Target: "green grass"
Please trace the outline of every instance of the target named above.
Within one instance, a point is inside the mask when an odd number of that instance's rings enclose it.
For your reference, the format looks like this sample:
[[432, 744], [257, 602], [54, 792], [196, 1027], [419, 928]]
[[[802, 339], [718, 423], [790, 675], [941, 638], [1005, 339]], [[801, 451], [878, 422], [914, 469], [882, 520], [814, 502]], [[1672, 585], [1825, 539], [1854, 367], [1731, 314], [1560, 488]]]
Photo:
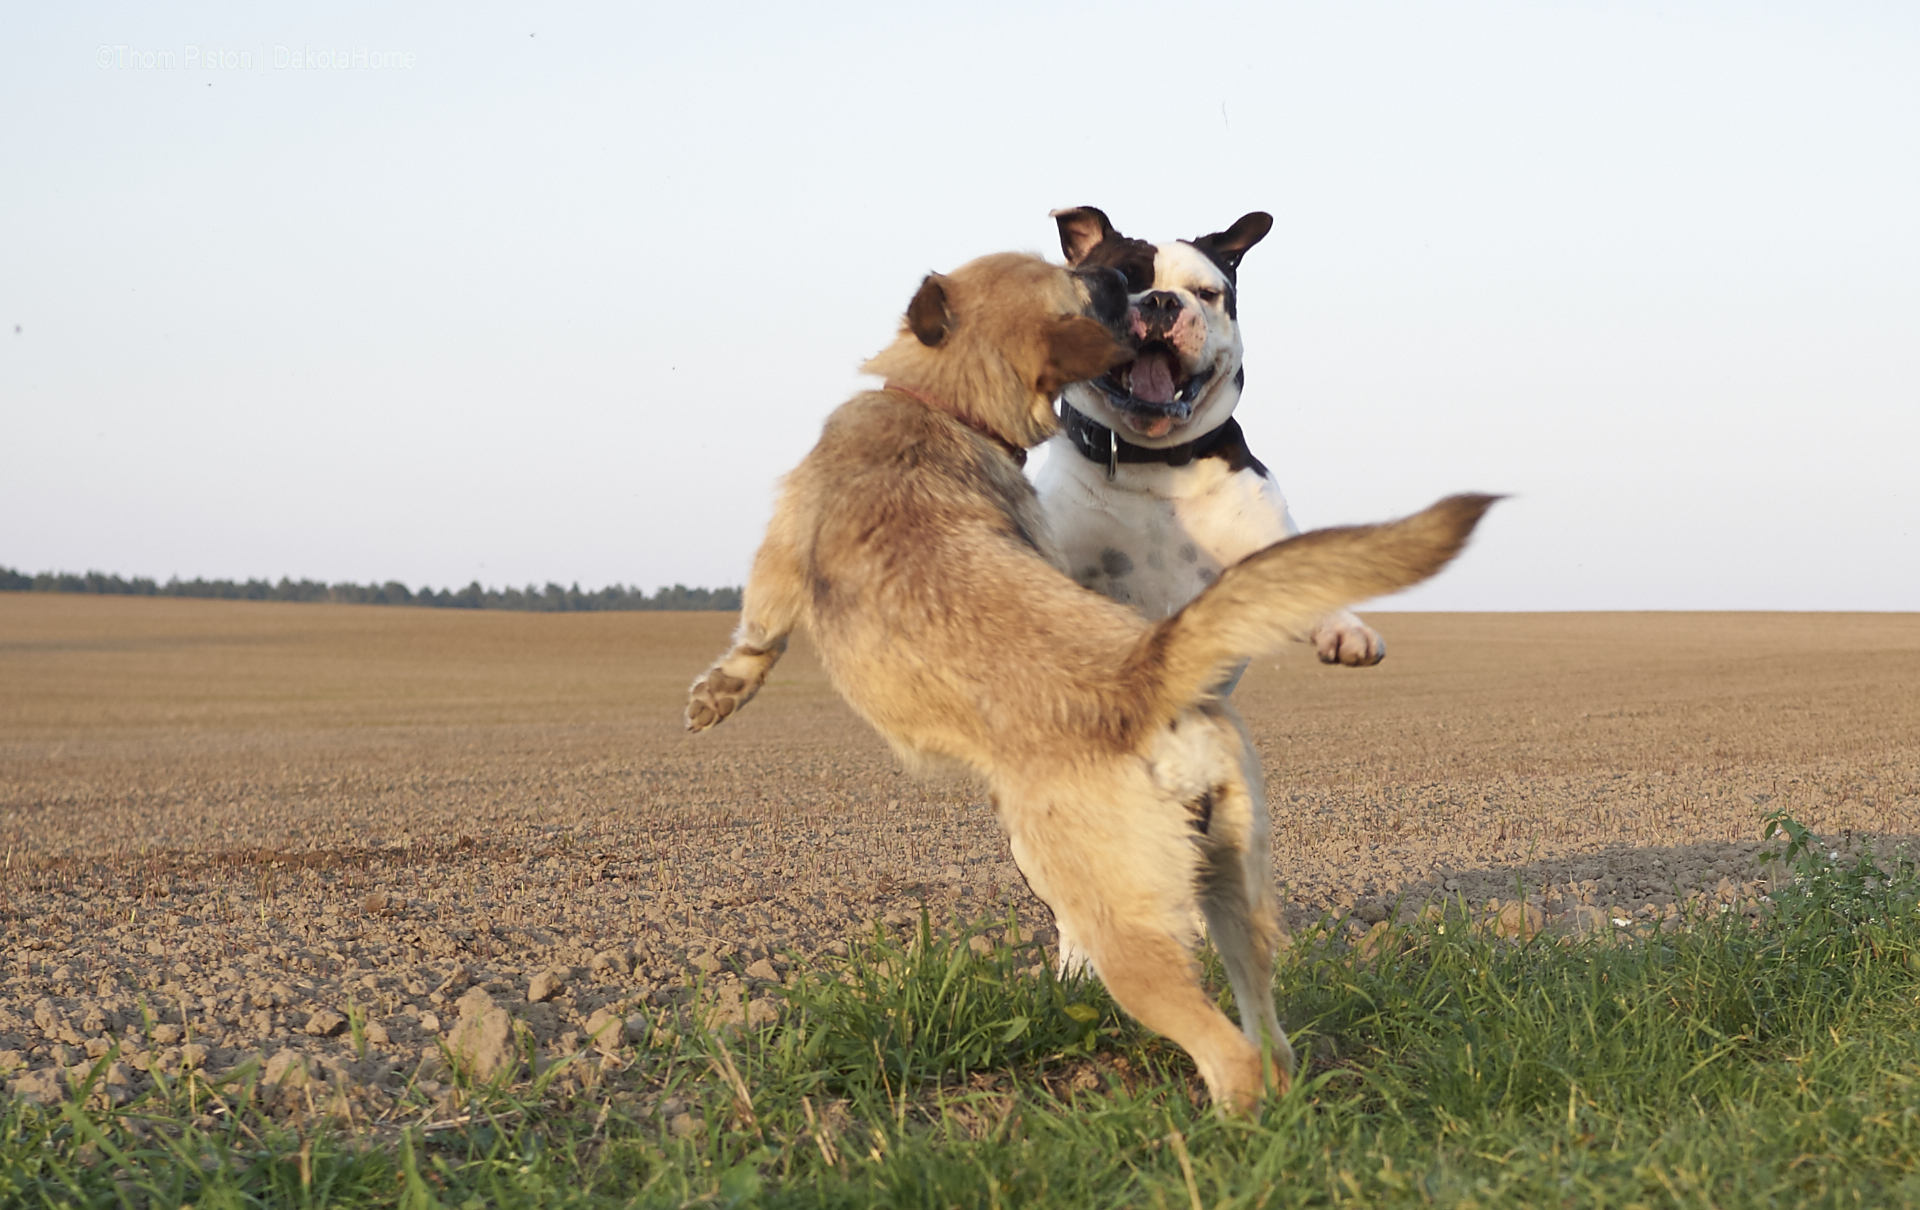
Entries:
[[[0, 1126], [0, 1205], [360, 1205], [1169, 1206], [1420, 1205], [1783, 1206], [1920, 1203], [1920, 887], [1912, 868], [1833, 863], [1807, 844], [1792, 854], [1799, 879], [1758, 924], [1732, 916], [1696, 919], [1687, 930], [1576, 940], [1497, 941], [1456, 918], [1406, 932], [1398, 948], [1367, 964], [1322, 933], [1299, 939], [1275, 990], [1307, 1066], [1296, 1089], [1251, 1120], [1222, 1120], [1203, 1108], [1185, 1055], [1125, 1021], [1096, 984], [1021, 973], [1037, 959], [1031, 947], [974, 954], [961, 934], [882, 935], [793, 982], [779, 1023], [726, 1038], [664, 1031], [619, 1074], [559, 1068], [520, 1088], [465, 1089], [465, 1122], [431, 1131], [424, 1097], [398, 1124], [353, 1130], [317, 1118], [297, 1125], [266, 1113], [245, 1077], [218, 1088], [174, 1083], [125, 1108], [8, 1106]], [[661, 1102], [702, 1124], [686, 1139], [670, 1130]]]

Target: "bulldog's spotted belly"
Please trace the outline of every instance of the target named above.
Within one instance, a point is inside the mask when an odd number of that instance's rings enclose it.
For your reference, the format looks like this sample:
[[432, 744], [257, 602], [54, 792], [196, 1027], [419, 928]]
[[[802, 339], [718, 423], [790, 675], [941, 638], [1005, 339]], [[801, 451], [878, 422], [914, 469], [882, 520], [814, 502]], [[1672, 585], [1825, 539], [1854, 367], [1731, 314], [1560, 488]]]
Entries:
[[1120, 465], [1114, 482], [1106, 483], [1104, 470], [1056, 442], [1036, 482], [1062, 568], [1079, 583], [1155, 618], [1170, 616], [1198, 594], [1227, 566], [1295, 532], [1283, 496], [1270, 480], [1250, 468], [1234, 471], [1221, 459], [1200, 459], [1184, 467]]

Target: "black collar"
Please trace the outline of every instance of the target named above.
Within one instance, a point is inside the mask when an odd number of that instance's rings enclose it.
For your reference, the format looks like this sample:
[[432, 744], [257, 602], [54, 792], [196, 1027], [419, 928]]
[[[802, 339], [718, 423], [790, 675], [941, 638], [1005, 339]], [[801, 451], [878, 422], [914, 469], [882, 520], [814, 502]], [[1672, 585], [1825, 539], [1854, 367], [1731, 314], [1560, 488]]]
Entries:
[[1109, 480], [1114, 479], [1119, 463], [1163, 463], [1173, 467], [1184, 466], [1199, 458], [1217, 457], [1226, 460], [1233, 471], [1250, 468], [1264, 478], [1268, 471], [1248, 450], [1241, 427], [1233, 418], [1191, 442], [1164, 448], [1152, 448], [1135, 445], [1119, 437], [1113, 430], [1094, 421], [1063, 400], [1061, 406], [1065, 432], [1077, 451], [1088, 460], [1106, 467]]

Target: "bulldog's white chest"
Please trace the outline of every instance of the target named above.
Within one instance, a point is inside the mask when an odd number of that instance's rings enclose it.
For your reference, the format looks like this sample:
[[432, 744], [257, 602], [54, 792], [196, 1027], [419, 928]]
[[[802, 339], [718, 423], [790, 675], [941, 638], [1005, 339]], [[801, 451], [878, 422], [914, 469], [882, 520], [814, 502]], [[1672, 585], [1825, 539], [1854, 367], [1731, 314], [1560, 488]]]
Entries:
[[1158, 619], [1183, 607], [1229, 565], [1296, 532], [1284, 497], [1272, 480], [1250, 468], [1234, 471], [1223, 458], [1202, 458], [1177, 468], [1158, 463], [1119, 464], [1115, 480], [1107, 481], [1106, 467], [1087, 460], [1062, 436], [1049, 442], [1047, 463], [1038, 472], [1035, 484], [1063, 570], [1079, 583]]

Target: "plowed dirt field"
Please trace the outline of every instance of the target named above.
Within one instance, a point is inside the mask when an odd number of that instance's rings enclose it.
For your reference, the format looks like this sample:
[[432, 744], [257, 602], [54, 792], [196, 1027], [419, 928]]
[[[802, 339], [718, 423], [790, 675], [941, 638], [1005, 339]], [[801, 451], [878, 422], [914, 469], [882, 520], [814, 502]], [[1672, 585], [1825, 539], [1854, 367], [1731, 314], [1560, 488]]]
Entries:
[[[978, 788], [963, 778], [915, 780], [838, 700], [803, 643], [752, 705], [711, 735], [687, 737], [679, 720], [686, 684], [723, 645], [731, 614], [558, 615], [0, 593], [0, 930], [0, 1073], [35, 1087], [121, 1042], [118, 1094], [182, 1064], [218, 1070], [291, 1050], [372, 1102], [434, 1055], [477, 985], [553, 1051], [578, 1045], [587, 1022], [697, 1002], [722, 1018], [763, 1016], [788, 963], [875, 927], [1017, 915], [1031, 939], [1050, 939]], [[1783, 807], [1839, 845], [1920, 833], [1920, 615], [1613, 614], [1379, 615], [1392, 655], [1374, 670], [1323, 668], [1304, 646], [1252, 669], [1236, 696], [1264, 757], [1276, 837], [1275, 872], [1295, 927], [1323, 917], [1353, 932], [1444, 895], [1519, 929], [1608, 929], [1696, 910], [1751, 911], [1767, 887], [1754, 860], [1762, 811]]]

